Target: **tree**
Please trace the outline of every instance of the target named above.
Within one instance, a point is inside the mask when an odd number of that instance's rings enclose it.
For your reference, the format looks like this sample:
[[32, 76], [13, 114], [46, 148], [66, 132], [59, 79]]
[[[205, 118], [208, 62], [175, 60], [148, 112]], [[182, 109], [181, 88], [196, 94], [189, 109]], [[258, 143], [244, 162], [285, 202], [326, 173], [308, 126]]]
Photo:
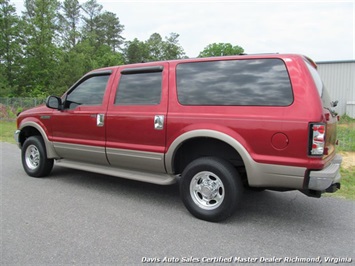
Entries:
[[80, 11], [81, 7], [78, 0], [65, 0], [61, 5], [61, 9], [63, 13], [59, 13], [59, 20], [61, 35], [62, 40], [64, 48], [68, 50], [72, 48], [76, 45], [79, 40], [80, 36], [80, 32], [78, 26], [80, 21], [81, 15]]
[[127, 41], [125, 47], [124, 51], [125, 63], [130, 64], [135, 63], [146, 62], [149, 56], [149, 51], [147, 46], [145, 42], [140, 41], [136, 38], [132, 41]]
[[16, 77], [18, 76], [18, 72], [20, 68], [21, 56], [21, 47], [19, 42], [20, 30], [20, 20], [16, 13], [15, 7], [9, 3], [9, 0], [0, 0], [0, 68], [0, 87], [2, 96], [9, 95], [17, 93], [17, 88]]
[[27, 96], [42, 96], [46, 95], [45, 89], [51, 91], [56, 85], [56, 81], [52, 79], [56, 72], [56, 68], [58, 64], [58, 59], [60, 51], [56, 44], [56, 39], [58, 27], [57, 20], [57, 15], [59, 8], [59, 2], [55, 0], [25, 0], [25, 11], [23, 12], [24, 30], [23, 40], [24, 44], [24, 63], [22, 77], [22, 85], [25, 90], [24, 94]]
[[96, 0], [91, 0], [83, 4], [82, 8], [84, 11], [85, 15], [82, 17], [84, 22], [83, 31], [83, 40], [89, 40], [91, 45], [98, 49], [102, 45], [108, 45], [113, 52], [119, 50], [120, 46], [123, 42], [123, 38], [121, 34], [125, 27], [120, 23], [119, 19], [116, 14], [106, 11], [102, 13], [102, 5], [98, 4]]
[[201, 51], [198, 57], [203, 57], [218, 56], [235, 55], [242, 54], [244, 51], [244, 49], [238, 45], [234, 46], [232, 44], [228, 43], [212, 43], [205, 47], [203, 51]]
[[170, 33], [170, 35], [169, 37], [165, 37], [166, 40], [163, 45], [164, 58], [165, 60], [174, 59], [185, 58], [186, 56], [184, 50], [181, 45], [180, 45], [178, 40], [179, 36], [179, 34], [175, 33]]
[[45, 96], [51, 93], [61, 94], [80, 77], [90, 70], [102, 67], [122, 64], [183, 58], [185, 53], [179, 42], [177, 32], [163, 38], [159, 33], [154, 33], [145, 41], [141, 41], [136, 38], [132, 41], [125, 42], [121, 34], [124, 28], [116, 14], [103, 10], [103, 6], [95, 0], [88, 0], [80, 6], [80, 0], [24, 0], [24, 10], [21, 17], [17, 15], [15, 7], [10, 4], [10, 0], [0, 0], [0, 96]]
[[84, 23], [82, 32], [83, 34], [83, 39], [87, 39], [89, 40], [91, 45], [95, 45], [97, 37], [96, 35], [97, 31], [97, 21], [98, 23], [97, 17], [101, 14], [101, 10], [104, 9], [102, 5], [98, 4], [96, 0], [90, 0], [86, 2], [81, 6], [82, 10], [83, 8], [84, 14], [82, 17]]
[[163, 41], [161, 35], [158, 33], [153, 33], [146, 42], [147, 48], [148, 46], [149, 54], [148, 61], [158, 61], [163, 60], [164, 55], [163, 46]]
[[168, 60], [173, 59], [184, 58], [185, 57], [185, 53], [183, 49], [179, 44], [178, 39], [179, 35], [175, 33], [171, 33], [169, 37], [165, 37], [165, 42], [162, 38], [161, 35], [157, 33], [153, 33], [145, 42], [140, 41], [136, 38], [132, 41], [127, 41], [124, 51], [125, 63], [133, 63], [155, 61]]
[[95, 33], [97, 45], [106, 45], [110, 47], [113, 52], [118, 50], [123, 42], [124, 38], [120, 35], [124, 29], [124, 26], [120, 24], [119, 18], [113, 13], [107, 11], [97, 16], [94, 20], [95, 24]]

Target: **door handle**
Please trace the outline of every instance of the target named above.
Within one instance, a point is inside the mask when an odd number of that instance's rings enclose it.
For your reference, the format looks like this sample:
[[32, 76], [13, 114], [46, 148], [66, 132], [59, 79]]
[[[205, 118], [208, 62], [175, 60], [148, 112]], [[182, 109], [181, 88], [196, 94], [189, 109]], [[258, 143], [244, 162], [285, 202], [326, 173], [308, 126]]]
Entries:
[[99, 127], [103, 127], [104, 125], [104, 114], [97, 114], [96, 120], [98, 128]]
[[154, 119], [154, 128], [157, 130], [163, 130], [164, 126], [164, 115], [156, 115]]

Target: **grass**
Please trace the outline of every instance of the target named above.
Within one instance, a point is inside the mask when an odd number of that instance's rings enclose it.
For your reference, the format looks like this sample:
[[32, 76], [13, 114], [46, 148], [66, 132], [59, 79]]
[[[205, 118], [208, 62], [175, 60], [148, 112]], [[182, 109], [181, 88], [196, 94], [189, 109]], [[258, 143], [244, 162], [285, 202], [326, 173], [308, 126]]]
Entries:
[[[353, 167], [346, 168], [342, 167], [341, 170], [342, 179], [341, 182], [341, 189], [336, 192], [332, 194], [326, 194], [333, 197], [337, 197], [342, 198], [355, 200], [355, 166], [351, 166]], [[354, 155], [355, 157], [355, 152]]]
[[16, 122], [14, 121], [1, 121], [0, 119], [0, 142], [7, 142], [15, 144], [14, 135], [14, 133], [16, 129]]
[[351, 151], [355, 152], [355, 119], [353, 119], [345, 115], [341, 119], [339, 125], [338, 123], [337, 137], [339, 141], [338, 151]]
[[341, 189], [333, 194], [326, 194], [334, 197], [338, 197], [355, 200], [355, 119], [353, 119], [348, 116], [344, 115], [339, 122], [337, 131], [339, 142], [338, 150], [343, 157], [343, 163], [341, 169], [342, 180], [341, 181]]
[[[336, 192], [331, 194], [329, 193], [325, 194], [333, 197], [337, 197], [355, 200], [355, 119], [352, 119], [346, 116], [342, 117], [338, 126], [338, 138], [340, 143], [338, 147], [338, 151], [343, 155], [343, 162], [341, 170], [342, 179], [341, 184], [341, 189]], [[16, 123], [14, 120], [13, 122], [0, 120], [0, 142], [4, 142], [15, 143], [13, 136], [16, 129]]]

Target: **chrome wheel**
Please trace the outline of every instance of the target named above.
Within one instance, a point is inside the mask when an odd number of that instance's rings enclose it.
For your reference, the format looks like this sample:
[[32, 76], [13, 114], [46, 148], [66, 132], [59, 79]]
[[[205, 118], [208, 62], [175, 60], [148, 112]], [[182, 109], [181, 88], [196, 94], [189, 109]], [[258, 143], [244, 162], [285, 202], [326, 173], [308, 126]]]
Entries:
[[213, 222], [216, 222], [224, 220], [230, 216], [235, 210], [240, 201], [243, 189], [242, 181], [235, 167], [229, 162], [220, 158], [212, 157], [201, 157], [190, 162], [185, 168], [181, 175], [180, 184], [180, 193], [182, 201], [191, 214], [200, 219]]
[[23, 144], [21, 152], [21, 158], [23, 167], [25, 171], [29, 176], [36, 177], [42, 177], [46, 176], [51, 172], [53, 165], [53, 159], [47, 158], [46, 148], [44, 144], [42, 137], [37, 135], [35, 136], [31, 136], [27, 138]]
[[38, 149], [35, 145], [29, 145], [26, 150], [25, 155], [25, 161], [28, 168], [32, 170], [36, 169], [39, 166], [40, 162], [40, 153]]
[[222, 203], [224, 199], [225, 193], [224, 185], [219, 177], [215, 174], [211, 172], [207, 171], [203, 171], [196, 174], [192, 179], [190, 185], [190, 194], [193, 201], [201, 208], [207, 210], [212, 210], [218, 208]]

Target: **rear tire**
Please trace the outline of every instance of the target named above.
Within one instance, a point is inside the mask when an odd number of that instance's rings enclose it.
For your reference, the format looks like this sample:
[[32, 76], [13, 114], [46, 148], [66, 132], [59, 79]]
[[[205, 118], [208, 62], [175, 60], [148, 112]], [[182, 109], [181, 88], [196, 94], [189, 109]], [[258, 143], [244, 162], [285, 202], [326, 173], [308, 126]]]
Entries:
[[213, 222], [216, 222], [224, 220], [230, 216], [235, 210], [241, 198], [243, 191], [243, 185], [240, 177], [236, 169], [227, 161], [213, 157], [204, 157], [192, 161], [184, 170], [180, 182], [180, 194], [184, 204], [191, 214], [200, 219]]
[[43, 140], [40, 136], [31, 136], [25, 140], [24, 144], [21, 151], [22, 164], [25, 171], [29, 176], [36, 177], [43, 177], [49, 175], [53, 167], [53, 159], [48, 159], [45, 147]]

